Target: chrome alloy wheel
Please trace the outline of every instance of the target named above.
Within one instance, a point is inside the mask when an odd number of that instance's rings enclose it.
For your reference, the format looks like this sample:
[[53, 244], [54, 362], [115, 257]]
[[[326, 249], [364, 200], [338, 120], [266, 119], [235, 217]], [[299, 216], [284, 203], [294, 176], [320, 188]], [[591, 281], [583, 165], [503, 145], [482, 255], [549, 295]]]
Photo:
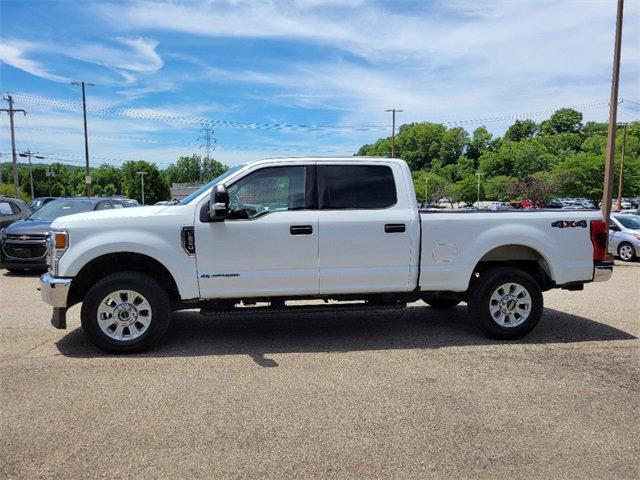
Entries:
[[129, 341], [140, 337], [148, 328], [152, 319], [152, 312], [150, 304], [144, 296], [132, 290], [118, 290], [109, 294], [101, 301], [97, 311], [97, 316], [98, 324], [103, 333], [112, 339], [120, 341]]
[[630, 261], [634, 258], [635, 252], [633, 248], [630, 244], [626, 244], [622, 244], [619, 248], [619, 252], [618, 252], [621, 259], [625, 261]]
[[489, 303], [489, 307], [493, 320], [502, 327], [511, 328], [519, 326], [529, 317], [532, 307], [532, 300], [528, 291], [521, 285], [517, 283], [505, 283], [494, 290]]

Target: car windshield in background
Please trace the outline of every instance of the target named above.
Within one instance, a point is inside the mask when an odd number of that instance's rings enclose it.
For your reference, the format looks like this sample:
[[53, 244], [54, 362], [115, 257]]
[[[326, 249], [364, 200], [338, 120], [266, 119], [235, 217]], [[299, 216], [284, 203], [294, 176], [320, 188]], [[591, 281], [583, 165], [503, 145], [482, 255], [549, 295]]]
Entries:
[[234, 173], [246, 165], [242, 164], [231, 168], [224, 173], [209, 182], [201, 187], [197, 190], [181, 200], [180, 199], [179, 205], [187, 205], [193, 200], [198, 197], [207, 190], [220, 183]]
[[31, 214], [29, 218], [33, 220], [46, 221], [52, 221], [59, 217], [77, 213], [87, 212], [93, 210], [95, 202], [88, 200], [56, 200], [46, 204]]
[[621, 216], [615, 216], [614, 218], [621, 224], [626, 228], [636, 230], [640, 230], [640, 220], [632, 217], [632, 216], [627, 217]]

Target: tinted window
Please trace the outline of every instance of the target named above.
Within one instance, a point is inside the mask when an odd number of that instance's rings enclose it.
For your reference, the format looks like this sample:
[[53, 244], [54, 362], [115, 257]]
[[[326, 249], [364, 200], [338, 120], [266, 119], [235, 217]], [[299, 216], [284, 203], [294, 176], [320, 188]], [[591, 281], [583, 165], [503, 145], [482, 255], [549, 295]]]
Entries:
[[301, 209], [305, 208], [306, 172], [306, 166], [293, 166], [291, 167], [275, 167], [260, 169], [239, 180], [228, 188], [230, 218], [243, 219], [254, 218], [272, 212]]
[[30, 218], [35, 220], [52, 221], [57, 218], [62, 216], [89, 211], [93, 209], [95, 202], [88, 200], [73, 200], [62, 199], [58, 200], [55, 200], [46, 204], [31, 214]]
[[10, 203], [5, 201], [1, 201], [3, 202], [0, 202], [0, 215], [5, 216], [9, 216], [14, 214], [14, 212], [12, 208]]
[[640, 230], [640, 220], [635, 218], [633, 217], [635, 216], [615, 216], [616, 220], [621, 223], [624, 227], [629, 229]]
[[328, 165], [319, 167], [320, 172], [322, 197], [321, 208], [326, 209], [380, 209], [389, 207], [397, 203], [397, 197], [394, 178], [391, 168], [384, 166], [358, 165]]
[[96, 210], [103, 210], [112, 209], [113, 207], [111, 203], [112, 202], [106, 201], [102, 201], [104, 202], [100, 202], [95, 209]]

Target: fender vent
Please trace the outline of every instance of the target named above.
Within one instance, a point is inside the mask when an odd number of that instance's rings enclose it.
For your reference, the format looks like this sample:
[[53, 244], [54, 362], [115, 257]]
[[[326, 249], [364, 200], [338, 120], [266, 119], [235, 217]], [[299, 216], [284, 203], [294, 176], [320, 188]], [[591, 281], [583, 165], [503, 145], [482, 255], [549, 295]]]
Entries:
[[193, 226], [183, 226], [181, 234], [182, 246], [185, 251], [190, 255], [195, 255], [196, 250], [195, 243], [195, 234]]

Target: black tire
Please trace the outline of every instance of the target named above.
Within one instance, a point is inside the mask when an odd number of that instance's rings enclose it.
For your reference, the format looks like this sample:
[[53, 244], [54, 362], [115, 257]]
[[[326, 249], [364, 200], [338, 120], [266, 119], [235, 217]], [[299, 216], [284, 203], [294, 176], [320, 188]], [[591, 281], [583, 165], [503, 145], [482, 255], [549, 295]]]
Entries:
[[[120, 272], [108, 276], [96, 283], [88, 292], [83, 301], [81, 311], [81, 322], [83, 329], [97, 347], [111, 353], [133, 353], [140, 352], [156, 344], [165, 333], [170, 323], [171, 311], [169, 299], [163, 287], [150, 276], [137, 272]], [[150, 306], [151, 318], [145, 331], [136, 338], [129, 340], [119, 340], [109, 337], [100, 327], [98, 321], [98, 309], [105, 297], [120, 290], [130, 290], [144, 297]]]
[[[525, 272], [516, 268], [501, 267], [482, 272], [479, 277], [474, 279], [469, 292], [468, 311], [471, 318], [484, 330], [496, 338], [505, 339], [514, 339], [522, 337], [528, 333], [536, 326], [540, 319], [543, 311], [543, 295], [539, 284], [532, 276]], [[500, 297], [498, 290], [506, 284], [515, 284], [520, 286], [525, 290], [529, 297], [528, 315], [522, 315], [518, 309], [527, 303], [518, 304], [518, 298], [512, 295], [510, 291], [502, 289], [504, 294], [500, 303], [491, 297], [495, 294]], [[516, 308], [513, 313], [498, 312], [495, 319], [492, 310], [500, 309], [503, 302], [506, 309]], [[516, 326], [505, 326], [508, 322]], [[527, 301], [526, 296], [523, 296], [523, 301]], [[519, 290], [515, 287], [514, 293]]]
[[454, 307], [458, 305], [461, 301], [455, 298], [429, 294], [424, 293], [421, 297], [423, 301], [431, 307], [435, 309], [449, 309]]
[[[634, 261], [635, 260], [637, 256], [637, 252], [636, 252], [634, 247], [631, 243], [627, 242], [623, 242], [619, 244], [617, 253], [621, 261], [630, 262]], [[623, 252], [621, 252], [623, 246], [629, 247], [630, 248], [632, 253], [630, 258], [628, 255], [624, 255], [628, 258], [623, 258]]]

